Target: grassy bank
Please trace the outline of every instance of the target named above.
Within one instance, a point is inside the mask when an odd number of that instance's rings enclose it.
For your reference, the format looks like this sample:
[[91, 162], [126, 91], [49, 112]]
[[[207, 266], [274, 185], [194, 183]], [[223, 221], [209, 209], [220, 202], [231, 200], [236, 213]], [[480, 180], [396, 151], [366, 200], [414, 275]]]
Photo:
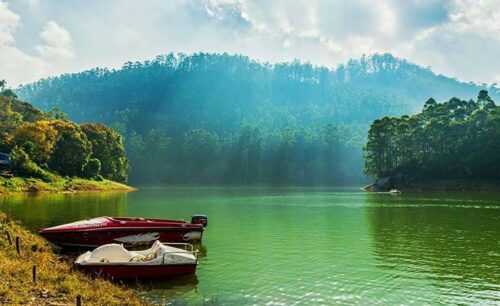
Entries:
[[[8, 221], [4, 214], [0, 213], [0, 305], [74, 305], [79, 294], [83, 305], [142, 305], [146, 303], [141, 300], [130, 290], [104, 280], [91, 279], [83, 274], [72, 269], [71, 264], [55, 255], [46, 241], [24, 229], [12, 221]], [[20, 255], [16, 254], [15, 237], [20, 237]], [[36, 265], [36, 282], [33, 282], [32, 268]], [[12, 244], [8, 241], [7, 232], [10, 236]]]
[[77, 178], [68, 178], [56, 177], [53, 181], [49, 183], [39, 179], [31, 178], [23, 178], [19, 177], [7, 178], [0, 176], [0, 194], [18, 193], [27, 192], [80, 192], [103, 191], [134, 191], [135, 189], [127, 185], [107, 180], [100, 181]]

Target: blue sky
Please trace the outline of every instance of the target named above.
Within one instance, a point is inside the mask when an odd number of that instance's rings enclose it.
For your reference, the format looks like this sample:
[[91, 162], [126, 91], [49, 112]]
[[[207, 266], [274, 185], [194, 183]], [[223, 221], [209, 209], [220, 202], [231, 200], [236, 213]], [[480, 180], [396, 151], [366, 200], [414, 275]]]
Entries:
[[155, 0], [140, 1], [124, 0], [77, 0], [69, 1], [47, 0], [0, 0], [0, 76], [14, 86], [61, 73], [79, 71], [97, 66], [120, 67], [123, 62], [150, 59], [161, 53], [176, 52], [192, 53], [198, 51], [240, 53], [262, 61], [276, 62], [297, 59], [331, 67], [365, 54], [388, 52], [424, 66], [429, 66], [435, 71], [467, 81], [494, 83], [500, 80], [500, 0], [362, 0]]

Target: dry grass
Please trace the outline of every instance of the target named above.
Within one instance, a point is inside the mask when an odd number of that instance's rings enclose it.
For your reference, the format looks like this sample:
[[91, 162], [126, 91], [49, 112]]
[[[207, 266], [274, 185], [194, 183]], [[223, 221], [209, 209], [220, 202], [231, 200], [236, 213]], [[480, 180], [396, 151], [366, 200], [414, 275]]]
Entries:
[[[133, 291], [107, 281], [98, 279], [94, 280], [83, 274], [73, 270], [71, 264], [55, 255], [46, 241], [24, 229], [12, 221], [8, 221], [5, 215], [0, 212], [0, 305], [75, 305], [76, 296], [81, 295], [83, 305], [142, 305], [147, 304], [136, 296]], [[21, 244], [21, 255], [16, 254], [15, 237], [20, 237]], [[37, 277], [35, 284], [32, 279], [32, 268], [35, 264], [37, 271]], [[12, 244], [7, 240], [7, 232], [11, 234]]]

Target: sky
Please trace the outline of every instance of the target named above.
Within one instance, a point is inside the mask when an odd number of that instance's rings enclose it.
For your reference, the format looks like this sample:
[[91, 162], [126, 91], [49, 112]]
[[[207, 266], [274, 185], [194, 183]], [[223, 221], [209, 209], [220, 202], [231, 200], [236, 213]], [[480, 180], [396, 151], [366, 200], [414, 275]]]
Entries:
[[0, 0], [0, 79], [6, 79], [11, 86], [32, 82], [41, 78], [69, 72], [76, 72], [95, 67], [120, 67], [124, 62], [151, 59], [157, 55], [172, 52], [194, 53], [199, 51], [238, 54], [243, 54], [255, 59], [272, 63], [297, 59], [333, 68], [349, 59], [371, 54], [387, 52], [438, 72], [465, 81], [491, 83], [500, 82], [500, 0], [245, 0], [76, 0], [70, 1], [48, 0]]

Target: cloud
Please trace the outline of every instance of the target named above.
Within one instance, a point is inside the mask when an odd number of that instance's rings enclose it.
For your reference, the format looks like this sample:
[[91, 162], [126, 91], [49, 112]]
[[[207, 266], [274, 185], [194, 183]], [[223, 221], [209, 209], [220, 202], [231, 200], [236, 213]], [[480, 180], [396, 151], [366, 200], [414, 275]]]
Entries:
[[19, 25], [19, 16], [9, 10], [7, 3], [0, 2], [0, 46], [11, 45], [14, 41], [13, 33]]
[[38, 59], [27, 54], [16, 48], [14, 34], [19, 26], [20, 16], [11, 11], [6, 3], [0, 1], [0, 79], [4, 78], [8, 80], [11, 84], [15, 85], [25, 81], [34, 81], [39, 77], [43, 76], [46, 68], [44, 63]]
[[59, 25], [54, 21], [48, 21], [43, 30], [40, 34], [40, 37], [43, 43], [43, 44], [36, 47], [42, 57], [48, 58], [53, 60], [56, 59], [69, 59], [74, 57], [74, 53], [72, 45], [72, 39], [70, 33], [65, 29]]
[[500, 5], [498, 1], [486, 0], [482, 1], [466, 0], [457, 0], [448, 3], [449, 17], [446, 22], [427, 28], [419, 33], [410, 43], [405, 54], [418, 62], [424, 62], [440, 72], [454, 76], [464, 80], [473, 80], [481, 82], [499, 82], [500, 61], [498, 57], [500, 50]]
[[[8, 47], [16, 61], [32, 61], [31, 75], [27, 78], [25, 69], [11, 72], [11, 83], [32, 81], [36, 76], [45, 76], [87, 69], [97, 66], [119, 67], [123, 62], [148, 59], [167, 52], [224, 52], [244, 54], [263, 61], [277, 62], [298, 59], [320, 65], [333, 67], [350, 59], [377, 52], [389, 52], [435, 70], [467, 81], [492, 82], [497, 81], [500, 64], [496, 54], [500, 53], [500, 3], [495, 0], [378, 0], [272, 0], [150, 0], [139, 4], [133, 1], [111, 0], [106, 1], [92, 0], [65, 2], [54, 0], [12, 0], [8, 5], [0, 0], [0, 45], [4, 49]], [[9, 61], [5, 60], [0, 65], [0, 71], [5, 71], [4, 66]], [[0, 61], [6, 58], [6, 52], [1, 52]]]
[[[40, 44], [33, 48], [38, 52], [34, 54], [25, 51], [17, 45], [16, 33], [22, 25], [23, 26], [21, 17], [10, 9], [9, 4], [0, 0], [0, 79], [6, 79], [11, 86], [15, 86], [23, 83], [35, 81], [41, 78], [52, 74], [64, 72], [68, 67], [66, 61], [73, 58], [74, 54], [71, 35], [68, 31], [54, 21], [48, 21], [39, 34]], [[40, 4], [36, 1], [30, 0], [25, 3], [31, 7]]]
[[[320, 0], [277, 0], [273, 1], [259, 0], [206, 0], [212, 11], [217, 12], [217, 18], [224, 20], [226, 15], [223, 10], [240, 11], [231, 15], [243, 16], [251, 29], [246, 28], [247, 36], [253, 36], [253, 42], [259, 46], [276, 46], [272, 41], [280, 41], [280, 47], [262, 57], [274, 59], [280, 57], [285, 59], [298, 58], [316, 63], [334, 66], [351, 58], [378, 52], [389, 52], [425, 66], [430, 66], [440, 73], [445, 73], [463, 80], [491, 82], [499, 81], [496, 71], [500, 70], [500, 60], [495, 59], [500, 50], [500, 2], [493, 0], [476, 1], [472, 0], [388, 0], [380, 1], [360, 0], [342, 1]], [[255, 48], [247, 48], [248, 52], [255, 52]]]

